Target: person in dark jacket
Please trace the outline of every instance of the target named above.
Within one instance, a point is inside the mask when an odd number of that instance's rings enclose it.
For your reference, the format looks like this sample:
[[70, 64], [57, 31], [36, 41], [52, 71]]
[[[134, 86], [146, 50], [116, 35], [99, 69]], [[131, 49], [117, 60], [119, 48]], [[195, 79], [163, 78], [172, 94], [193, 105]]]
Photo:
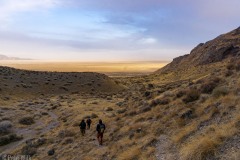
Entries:
[[82, 136], [84, 136], [85, 135], [86, 125], [84, 118], [79, 125]]
[[89, 130], [90, 129], [92, 121], [89, 117], [87, 120], [87, 124]]
[[99, 123], [96, 128], [97, 134], [97, 138], [100, 146], [101, 145], [103, 144], [103, 135], [105, 131], [106, 128], [105, 123], [104, 125], [102, 121], [100, 118]]

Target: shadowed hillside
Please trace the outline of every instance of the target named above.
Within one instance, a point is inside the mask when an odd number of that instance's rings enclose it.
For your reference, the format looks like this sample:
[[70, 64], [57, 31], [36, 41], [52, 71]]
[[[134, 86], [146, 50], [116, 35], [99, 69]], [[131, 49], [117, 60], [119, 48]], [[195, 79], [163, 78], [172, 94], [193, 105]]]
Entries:
[[65, 72], [67, 73], [59, 72], [42, 72], [19, 70], [7, 67], [0, 67], [0, 77], [1, 81], [0, 86], [0, 91], [2, 95], [15, 95], [23, 96], [51, 94], [75, 93], [85, 93], [89, 94], [106, 93], [110, 93], [117, 92], [123, 89], [123, 87], [119, 85], [113, 80], [103, 74], [87, 72], [83, 73]]

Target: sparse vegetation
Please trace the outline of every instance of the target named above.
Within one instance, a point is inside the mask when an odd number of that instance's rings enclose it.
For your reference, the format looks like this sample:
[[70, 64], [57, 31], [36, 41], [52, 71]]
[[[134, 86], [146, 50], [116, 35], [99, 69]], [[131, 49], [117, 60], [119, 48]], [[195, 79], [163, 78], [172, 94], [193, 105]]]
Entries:
[[7, 134], [9, 135], [0, 136], [0, 146], [6, 145], [12, 142], [17, 141], [23, 138], [21, 137], [20, 137], [15, 134]]
[[[27, 154], [32, 155], [34, 159], [44, 159], [64, 157], [64, 159], [79, 159], [79, 155], [84, 159], [109, 159], [137, 160], [148, 159], [152, 160], [165, 159], [198, 160], [211, 159], [226, 159], [225, 157], [239, 156], [239, 135], [240, 119], [239, 114], [240, 94], [239, 66], [237, 58], [225, 57], [219, 48], [224, 48], [225, 39], [220, 36], [221, 46], [211, 46], [212, 41], [198, 46], [199, 52], [193, 50], [192, 54], [198, 55], [200, 51], [203, 58], [193, 60], [188, 55], [175, 59], [173, 63], [151, 75], [135, 77], [118, 77], [112, 79], [104, 75], [95, 73], [66, 73], [22, 71], [4, 67], [0, 67], [0, 78], [2, 78], [0, 99], [1, 106], [7, 107], [0, 107], [0, 144], [14, 146], [9, 149], [4, 149], [5, 152], [13, 152], [17, 154]], [[104, 142], [102, 147], [97, 146], [95, 127], [101, 117], [107, 127], [104, 136]], [[86, 130], [86, 136], [81, 136], [79, 128], [80, 121], [87, 118], [91, 118], [93, 123], [90, 130]], [[14, 143], [22, 133], [23, 139], [18, 146]], [[227, 43], [235, 45], [235, 41], [231, 43], [231, 33], [227, 39]], [[204, 55], [211, 53], [215, 56]], [[28, 136], [33, 138], [28, 140]]]
[[20, 119], [19, 122], [20, 124], [27, 125], [31, 125], [35, 122], [34, 121], [33, 117], [24, 117]]
[[198, 100], [200, 96], [200, 92], [196, 89], [191, 89], [186, 92], [186, 96], [183, 98], [183, 102], [187, 103], [192, 102]]
[[0, 135], [3, 135], [9, 133], [11, 131], [13, 124], [12, 126], [12, 122], [8, 121], [4, 121], [0, 122]]
[[219, 87], [213, 90], [213, 94], [212, 95], [217, 98], [221, 96], [224, 96], [228, 94], [229, 92], [228, 88], [223, 86], [221, 87]]
[[201, 91], [202, 93], [211, 94], [214, 89], [214, 87], [215, 89], [220, 81], [220, 78], [216, 77], [213, 77], [213, 78], [204, 83], [201, 87]]

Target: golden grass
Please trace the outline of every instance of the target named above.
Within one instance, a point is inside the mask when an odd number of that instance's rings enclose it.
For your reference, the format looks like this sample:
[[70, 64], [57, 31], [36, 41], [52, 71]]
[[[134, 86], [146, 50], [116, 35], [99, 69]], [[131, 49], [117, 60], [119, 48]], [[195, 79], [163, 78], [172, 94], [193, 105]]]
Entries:
[[235, 125], [235, 121], [233, 121], [228, 123], [220, 126], [216, 125], [212, 125], [207, 128], [205, 134], [202, 134], [196, 137], [192, 138], [190, 142], [183, 145], [180, 151], [181, 155], [181, 158], [185, 160], [203, 160], [210, 156], [215, 156], [217, 153], [217, 147], [223, 144], [224, 140], [227, 138], [231, 137], [239, 131], [234, 127]]
[[191, 124], [184, 127], [177, 133], [172, 136], [172, 140], [176, 143], [181, 143], [182, 140], [187, 136], [193, 132], [196, 131], [197, 127], [198, 124], [195, 122], [193, 123], [191, 123]]
[[[61, 122], [61, 126], [57, 128], [51, 133], [48, 134], [48, 139], [53, 138], [53, 144], [60, 139], [56, 136], [60, 129], [66, 128], [71, 130], [76, 134], [74, 137], [76, 141], [70, 146], [69, 150], [64, 150], [64, 153], [57, 152], [63, 156], [68, 154], [68, 159], [73, 159], [75, 152], [80, 154], [87, 159], [92, 159], [93, 157], [101, 159], [105, 155], [112, 159], [129, 160], [140, 159], [138, 160], [152, 159], [156, 158], [154, 152], [159, 152], [153, 142], [158, 139], [160, 135], [170, 137], [176, 147], [176, 153], [180, 152], [181, 158], [185, 160], [201, 160], [209, 156], [217, 154], [218, 146], [222, 145], [227, 138], [231, 138], [238, 130], [240, 117], [239, 114], [239, 97], [231, 93], [223, 97], [222, 96], [217, 98], [211, 95], [202, 95], [207, 97], [205, 102], [196, 101], [187, 105], [182, 102], [182, 98], [174, 99], [173, 93], [181, 89], [186, 89], [190, 88], [187, 83], [181, 84], [181, 82], [179, 87], [167, 89], [169, 91], [163, 94], [156, 94], [150, 99], [145, 100], [149, 102], [156, 97], [161, 99], [166, 97], [171, 99], [170, 103], [166, 105], [157, 105], [150, 111], [142, 113], [137, 113], [133, 116], [127, 115], [132, 111], [137, 110], [142, 106], [131, 101], [131, 95], [141, 97], [142, 93], [138, 94], [137, 91], [131, 90], [132, 92], [121, 97], [121, 100], [113, 97], [113, 101], [107, 101], [103, 99], [93, 98], [88, 97], [81, 100], [77, 95], [68, 95], [69, 99], [75, 96], [70, 109], [67, 103], [63, 103], [61, 108], [54, 111], [64, 118], [66, 113], [73, 113], [73, 115], [67, 118], [67, 123]], [[145, 79], [145, 77], [141, 79], [136, 77], [131, 79], [126, 78], [123, 81], [130, 84], [135, 81], [142, 82], [146, 87], [148, 83], [160, 84], [164, 78], [166, 83], [176, 80], [178, 76], [183, 79], [188, 73], [178, 74], [172, 73], [161, 77], [151, 75], [153, 79], [149, 78], [150, 76]], [[87, 136], [83, 138], [79, 135], [79, 131], [78, 124], [82, 118], [95, 112], [99, 117], [93, 120], [93, 131], [87, 131]], [[99, 118], [102, 118], [107, 127], [106, 133], [104, 136], [104, 146], [100, 147], [96, 146], [96, 142], [91, 139], [96, 139], [95, 126]], [[125, 96], [130, 99], [127, 103], [126, 113], [117, 115], [116, 111], [121, 108], [115, 105], [118, 102], [123, 101]], [[188, 108], [193, 110], [193, 117], [186, 119], [180, 118], [182, 111]], [[209, 78], [203, 76], [209, 76], [199, 72], [197, 76], [193, 70], [191, 78], [195, 79]], [[114, 110], [108, 113], [104, 110], [110, 105]], [[217, 102], [221, 103], [220, 109], [214, 106]], [[198, 125], [205, 121], [204, 126], [199, 128]], [[56, 145], [58, 150], [65, 146]], [[230, 105], [237, 108], [231, 111]], [[223, 117], [223, 112], [227, 112], [227, 116]], [[77, 148], [71, 148], [76, 145], [81, 147]], [[54, 99], [50, 100], [57, 101], [58, 96]], [[193, 87], [198, 87], [197, 84], [193, 84]], [[88, 102], [85, 104], [82, 103], [83, 100]], [[221, 123], [217, 125], [219, 119], [220, 118]], [[98, 104], [92, 104], [96, 100]], [[114, 113], [113, 117], [108, 115]], [[153, 89], [157, 89], [163, 89], [157, 87]], [[132, 132], [134, 135], [130, 139]], [[170, 150], [166, 150], [167, 155]], [[73, 127], [74, 123], [77, 126]], [[233, 156], [239, 156], [237, 154]], [[46, 145], [45, 147], [50, 147]]]
[[206, 159], [206, 157], [210, 155], [214, 155], [215, 153], [215, 149], [220, 143], [220, 142], [208, 136], [197, 137], [194, 141], [190, 142], [192, 143], [187, 144], [181, 148], [181, 158], [185, 160], [201, 160]]
[[231, 103], [235, 102], [236, 97], [230, 94], [226, 96], [222, 98], [221, 97], [221, 101], [226, 104], [229, 104], [231, 101]]
[[135, 146], [136, 147], [132, 147], [124, 151], [119, 155], [117, 159], [120, 160], [130, 160], [139, 159], [137, 158], [141, 155], [141, 151], [139, 147]]

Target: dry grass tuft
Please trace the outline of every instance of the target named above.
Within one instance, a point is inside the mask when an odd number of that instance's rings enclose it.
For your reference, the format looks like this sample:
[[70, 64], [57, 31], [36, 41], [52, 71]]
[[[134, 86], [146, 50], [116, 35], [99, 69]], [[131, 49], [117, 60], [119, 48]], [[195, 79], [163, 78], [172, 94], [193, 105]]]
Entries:
[[181, 158], [185, 160], [202, 160], [213, 157], [217, 155], [217, 147], [224, 143], [224, 140], [230, 137], [231, 137], [239, 131], [234, 127], [236, 125], [235, 121], [233, 121], [226, 124], [220, 126], [216, 125], [212, 125], [210, 126], [206, 129], [206, 133], [197, 137], [192, 138], [192, 140], [188, 143], [182, 146], [180, 153], [181, 153]]
[[221, 80], [219, 77], [214, 77], [208, 80], [204, 83], [201, 85], [201, 91], [202, 93], [211, 94], [212, 92], [217, 86]]
[[141, 153], [141, 152], [140, 148], [136, 147], [133, 147], [129, 148], [130, 149], [124, 151], [119, 155], [117, 159], [122, 160], [137, 160], [139, 156]]
[[198, 127], [197, 123], [193, 123], [189, 125], [184, 127], [185, 128], [183, 128], [177, 133], [172, 136], [172, 140], [176, 143], [180, 143], [185, 140], [189, 135], [190, 137], [190, 134], [197, 130], [197, 125]]
[[185, 160], [202, 160], [207, 158], [208, 157], [214, 156], [216, 153], [216, 148], [220, 143], [218, 140], [210, 138], [209, 136], [200, 136], [202, 137], [195, 138], [192, 142], [185, 145], [181, 148], [181, 158]]
[[219, 97], [227, 95], [229, 93], [229, 89], [226, 87], [223, 86], [221, 87], [216, 88], [213, 90], [213, 94], [212, 94], [215, 98], [219, 98]]
[[194, 89], [191, 89], [187, 91], [186, 95], [183, 99], [183, 102], [186, 103], [192, 102], [198, 100], [200, 96], [200, 92], [198, 90]]

